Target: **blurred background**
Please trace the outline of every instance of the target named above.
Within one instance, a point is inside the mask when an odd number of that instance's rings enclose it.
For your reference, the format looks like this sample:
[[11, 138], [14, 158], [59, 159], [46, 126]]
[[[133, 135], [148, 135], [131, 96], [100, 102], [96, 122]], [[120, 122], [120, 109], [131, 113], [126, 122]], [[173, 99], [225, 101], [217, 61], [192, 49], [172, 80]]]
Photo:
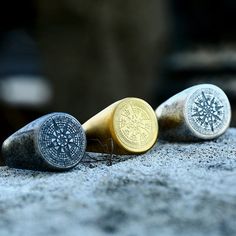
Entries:
[[[0, 120], [1, 142], [10, 134], [23, 125], [43, 114], [55, 111], [67, 112], [75, 116], [82, 123], [105, 107], [119, 99], [129, 96], [135, 96], [145, 99], [155, 108], [166, 99], [185, 88], [198, 83], [213, 83], [224, 89], [231, 101], [234, 114], [236, 110], [236, 37], [235, 25], [236, 19], [236, 2], [232, 0], [219, 1], [215, 0], [151, 0], [147, 1], [117, 0], [110, 1], [102, 0], [42, 0], [38, 1], [26, 0], [19, 1], [13, 0], [1, 2], [0, 15]], [[231, 125], [236, 124], [235, 117]]]

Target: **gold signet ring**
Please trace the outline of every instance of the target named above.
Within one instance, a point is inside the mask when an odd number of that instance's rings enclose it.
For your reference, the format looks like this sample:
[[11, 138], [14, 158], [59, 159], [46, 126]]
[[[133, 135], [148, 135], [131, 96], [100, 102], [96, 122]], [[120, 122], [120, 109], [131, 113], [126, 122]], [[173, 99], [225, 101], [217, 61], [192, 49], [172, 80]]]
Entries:
[[157, 118], [154, 111], [150, 105], [142, 99], [136, 98], [125, 98], [112, 104], [94, 116], [85, 123], [82, 126], [85, 131], [87, 138], [87, 151], [94, 152], [98, 152], [118, 154], [134, 154], [143, 153], [150, 149], [155, 144], [158, 133], [158, 127]]
[[231, 118], [231, 109], [229, 101], [225, 93], [217, 86], [210, 84], [201, 84], [189, 88], [175, 95], [160, 105], [156, 110], [156, 112], [160, 129], [161, 138], [176, 141], [192, 141], [213, 139], [223, 134], [229, 126]]

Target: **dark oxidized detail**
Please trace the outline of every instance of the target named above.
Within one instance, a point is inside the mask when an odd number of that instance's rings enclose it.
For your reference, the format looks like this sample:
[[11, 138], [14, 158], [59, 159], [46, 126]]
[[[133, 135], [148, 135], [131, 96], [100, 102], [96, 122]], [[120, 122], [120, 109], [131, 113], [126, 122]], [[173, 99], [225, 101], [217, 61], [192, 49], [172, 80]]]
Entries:
[[223, 129], [228, 125], [228, 119], [230, 111], [229, 112], [228, 104], [226, 101], [224, 94], [214, 89], [210, 88], [201, 88], [195, 92], [191, 95], [188, 101], [188, 118], [189, 122], [193, 129], [200, 133], [204, 135], [210, 135], [219, 133]]
[[75, 118], [68, 114], [64, 113], [51, 113], [37, 119], [28, 124], [13, 134], [5, 140], [2, 146], [2, 154], [7, 166], [15, 168], [49, 171], [67, 170], [75, 166], [84, 156], [86, 145], [86, 139], [85, 134], [81, 125]]
[[56, 114], [45, 121], [40, 128], [38, 137], [38, 141], [39, 149], [42, 154], [44, 158], [50, 165], [55, 166], [59, 168], [67, 168], [76, 164], [80, 161], [83, 156], [85, 150], [86, 140], [84, 132], [80, 124], [75, 119], [68, 115], [62, 114]]
[[182, 91], [161, 104], [156, 110], [161, 132], [161, 138], [178, 141], [189, 141], [208, 140], [216, 138], [225, 133], [230, 124], [231, 116], [231, 109], [229, 101], [223, 90], [216, 86], [211, 84], [199, 84], [201, 85], [196, 85]]
[[203, 91], [201, 94], [195, 101], [192, 108], [193, 112], [192, 116], [195, 121], [198, 125], [210, 130], [213, 132], [220, 123], [222, 122], [224, 113], [223, 107], [221, 102], [215, 97], [209, 94], [205, 94]]

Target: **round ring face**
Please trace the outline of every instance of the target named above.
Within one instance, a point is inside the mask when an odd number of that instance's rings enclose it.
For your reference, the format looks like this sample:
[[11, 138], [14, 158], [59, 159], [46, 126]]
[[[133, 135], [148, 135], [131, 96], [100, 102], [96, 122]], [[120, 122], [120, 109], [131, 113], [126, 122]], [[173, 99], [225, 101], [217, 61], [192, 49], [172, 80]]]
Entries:
[[148, 103], [140, 99], [134, 98], [127, 98], [122, 101], [117, 107], [114, 114], [113, 125], [115, 134], [116, 134], [118, 141], [125, 149], [131, 152], [137, 153], [146, 151], [151, 148], [154, 144], [157, 138], [158, 129], [157, 120], [156, 116], [153, 110]]
[[75, 166], [82, 158], [85, 152], [86, 144], [86, 139], [85, 134], [80, 123], [76, 119], [69, 115], [65, 114], [55, 114], [50, 117], [41, 125], [38, 136], [38, 143], [39, 149], [46, 162], [50, 164], [51, 166], [59, 168], [69, 168]]
[[213, 138], [218, 136], [225, 132], [229, 125], [231, 117], [231, 110], [229, 102], [227, 97], [223, 91], [217, 87], [205, 87], [200, 88], [193, 93], [188, 99], [186, 107], [186, 112], [187, 122], [193, 130], [198, 137], [203, 138]]

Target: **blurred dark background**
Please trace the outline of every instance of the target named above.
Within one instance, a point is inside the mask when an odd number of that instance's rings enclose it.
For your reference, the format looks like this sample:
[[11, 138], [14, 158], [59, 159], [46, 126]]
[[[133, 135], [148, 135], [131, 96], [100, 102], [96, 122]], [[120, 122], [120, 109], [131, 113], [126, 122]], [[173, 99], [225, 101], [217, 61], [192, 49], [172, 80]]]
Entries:
[[119, 99], [129, 96], [136, 96], [146, 99], [150, 102], [153, 96], [153, 87], [156, 83], [156, 66], [166, 47], [166, 41], [165, 37], [168, 27], [164, 15], [166, 12], [165, 7], [160, 1], [152, 0], [145, 3], [141, 0], [133, 1], [124, 1], [120, 0], [108, 1], [95, 1], [91, 0], [81, 1], [76, 0], [62, 1], [48, 1], [44, 0], [39, 2], [39, 8], [38, 29], [40, 44], [45, 61], [45, 67], [48, 78], [50, 78], [54, 86], [54, 92], [53, 107], [58, 110], [62, 110], [70, 112], [78, 117], [81, 122], [85, 121], [102, 109]]
[[[146, 1], [116, 0], [112, 1], [100, 0], [42, 0], [36, 1], [24, 0], [20, 1], [10, 0], [1, 2], [0, 13], [0, 88], [1, 110], [1, 141], [21, 126], [45, 113], [55, 111], [63, 111], [73, 114], [82, 123], [105, 107], [119, 99], [129, 96], [135, 96], [145, 99], [155, 108], [162, 102], [169, 97], [185, 88], [198, 83], [213, 83], [223, 88], [229, 97], [235, 114], [236, 96], [236, 32], [234, 28], [236, 20], [236, 2], [232, 0], [219, 1], [207, 0], [154, 0]], [[236, 124], [235, 117], [231, 125]]]

